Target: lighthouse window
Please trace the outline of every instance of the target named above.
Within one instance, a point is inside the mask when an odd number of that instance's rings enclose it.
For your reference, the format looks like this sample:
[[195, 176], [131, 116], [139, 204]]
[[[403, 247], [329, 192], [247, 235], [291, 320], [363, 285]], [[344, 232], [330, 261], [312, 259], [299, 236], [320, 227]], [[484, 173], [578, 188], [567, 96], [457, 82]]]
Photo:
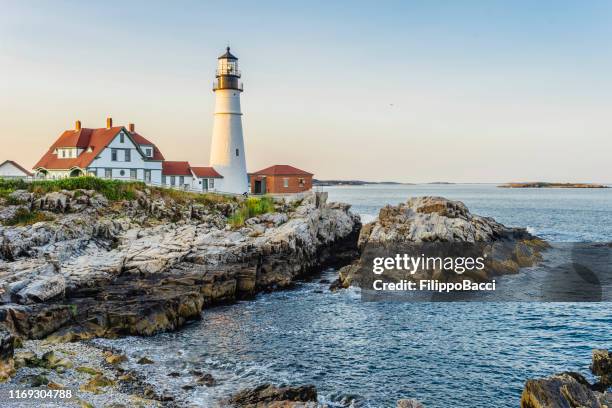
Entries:
[[238, 158], [239, 154], [239, 149], [236, 149], [235, 152], [235, 153]]

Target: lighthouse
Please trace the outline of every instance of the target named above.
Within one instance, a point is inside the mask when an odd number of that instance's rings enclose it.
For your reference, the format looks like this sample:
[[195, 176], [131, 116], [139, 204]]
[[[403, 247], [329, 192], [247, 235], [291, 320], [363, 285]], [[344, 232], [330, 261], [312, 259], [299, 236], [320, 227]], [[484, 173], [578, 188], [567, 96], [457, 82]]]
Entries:
[[210, 165], [220, 173], [223, 177], [219, 190], [225, 192], [240, 194], [248, 191], [248, 186], [242, 122], [242, 115], [240, 101], [240, 95], [243, 90], [240, 71], [238, 65], [238, 58], [232, 55], [228, 46], [226, 52], [218, 58], [216, 73], [216, 78], [213, 85], [213, 90], [215, 94], [215, 103], [214, 120], [210, 158]]

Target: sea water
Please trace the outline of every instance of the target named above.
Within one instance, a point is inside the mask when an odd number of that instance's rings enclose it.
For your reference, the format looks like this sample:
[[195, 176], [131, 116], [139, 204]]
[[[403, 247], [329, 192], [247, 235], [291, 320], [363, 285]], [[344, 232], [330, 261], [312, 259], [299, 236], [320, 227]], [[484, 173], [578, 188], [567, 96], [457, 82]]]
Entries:
[[[145, 355], [156, 361], [153, 365], [138, 366], [160, 390], [166, 389], [181, 395], [185, 402], [207, 407], [223, 406], [222, 400], [239, 389], [267, 382], [295, 385], [314, 384], [318, 388], [320, 402], [333, 406], [371, 407], [393, 407], [399, 398], [416, 398], [429, 408], [464, 407], [517, 407], [525, 380], [567, 370], [588, 374], [591, 348], [612, 348], [612, 308], [609, 303], [528, 303], [506, 302], [440, 303], [363, 303], [357, 289], [349, 289], [332, 293], [321, 279], [335, 280], [337, 272], [330, 269], [312, 281], [299, 283], [296, 289], [260, 295], [254, 300], [205, 310], [202, 319], [175, 333], [167, 333], [149, 338], [127, 338], [102, 342], [125, 350], [129, 356], [136, 358]], [[383, 205], [403, 202], [410, 196], [435, 195], [463, 201], [473, 213], [492, 217], [509, 226], [521, 226], [551, 242], [612, 242], [612, 190], [544, 189], [503, 189], [490, 185], [371, 185], [344, 187], [327, 187], [330, 201], [348, 201], [366, 222], [373, 219]], [[217, 379], [218, 386], [182, 390], [182, 386], [194, 383], [190, 370], [209, 372]], [[167, 376], [172, 371], [180, 372], [179, 378]]]

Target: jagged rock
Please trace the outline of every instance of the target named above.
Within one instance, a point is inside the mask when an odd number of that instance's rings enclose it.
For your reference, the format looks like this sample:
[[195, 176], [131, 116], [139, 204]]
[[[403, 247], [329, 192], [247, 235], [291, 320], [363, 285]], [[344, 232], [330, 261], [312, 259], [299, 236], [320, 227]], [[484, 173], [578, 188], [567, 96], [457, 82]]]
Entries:
[[604, 389], [612, 385], [612, 352], [602, 349], [594, 349], [592, 352], [592, 359], [591, 370], [594, 375], [598, 377], [599, 381], [599, 386]]
[[145, 356], [143, 356], [136, 362], [139, 364], [154, 364], [154, 361], [150, 359]]
[[32, 201], [33, 197], [33, 193], [29, 192], [25, 190], [17, 190], [9, 194], [9, 198], [17, 202], [24, 204], [28, 204]]
[[[316, 388], [312, 385], [308, 385], [296, 387], [277, 387], [270, 384], [263, 384], [255, 388], [243, 390], [232, 396], [228, 402], [231, 406], [238, 408], [261, 408], [284, 407], [288, 408], [307, 407], [316, 407], [317, 395]], [[307, 405], [303, 403], [311, 403]]]
[[207, 373], [200, 376], [196, 379], [196, 383], [199, 385], [204, 385], [208, 387], [210, 387], [216, 384], [216, 382], [214, 378], [211, 374]]
[[419, 257], [424, 253], [430, 256], [466, 256], [474, 254], [485, 259], [485, 270], [473, 270], [460, 274], [446, 271], [437, 266], [419, 269], [416, 273], [409, 273], [404, 270], [389, 270], [384, 273], [398, 280], [436, 279], [442, 281], [451, 281], [467, 279], [478, 281], [489, 280], [492, 276], [518, 272], [520, 268], [533, 265], [541, 260], [541, 252], [549, 245], [521, 228], [509, 228], [490, 218], [471, 214], [463, 203], [439, 197], [416, 197], [396, 206], [388, 205], [381, 209], [378, 219], [362, 227], [358, 241], [361, 258], [356, 262], [339, 270], [339, 281], [331, 285], [330, 290], [361, 283], [363, 278], [372, 278], [371, 256], [389, 256], [402, 253], [412, 254]]
[[36, 205], [65, 212], [52, 221], [16, 228], [0, 228], [7, 261], [0, 261], [0, 295], [4, 304], [0, 309], [0, 322], [25, 338], [41, 338], [66, 325], [50, 341], [71, 341], [99, 336], [146, 335], [177, 329], [190, 320], [199, 318], [203, 307], [250, 297], [260, 291], [290, 286], [295, 279], [327, 264], [345, 262], [356, 253], [357, 234], [361, 225], [358, 217], [350, 212], [348, 206], [327, 204], [325, 193], [314, 193], [296, 205], [288, 206], [288, 213], [272, 213], [257, 217], [257, 234], [249, 227], [238, 229], [226, 228], [225, 212], [232, 214], [237, 204], [233, 201], [208, 204], [172, 201], [139, 191], [137, 201], [126, 201], [95, 211], [75, 210], [97, 196], [93, 191], [47, 193]]
[[57, 275], [45, 276], [41, 276], [40, 278], [28, 283], [16, 293], [19, 303], [26, 304], [43, 302], [58, 297], [63, 297], [66, 286], [64, 277], [56, 274]]
[[423, 404], [422, 405], [419, 401], [412, 399], [402, 399], [397, 401], [397, 408], [425, 408]]
[[14, 374], [15, 370], [14, 363], [14, 337], [11, 332], [1, 325], [0, 326], [0, 382], [6, 381], [10, 376]]
[[590, 385], [586, 379], [580, 374], [572, 372], [565, 372], [541, 379], [531, 379], [526, 382], [524, 390], [522, 394], [520, 404], [521, 408], [606, 408], [609, 402], [605, 395], [592, 390]]

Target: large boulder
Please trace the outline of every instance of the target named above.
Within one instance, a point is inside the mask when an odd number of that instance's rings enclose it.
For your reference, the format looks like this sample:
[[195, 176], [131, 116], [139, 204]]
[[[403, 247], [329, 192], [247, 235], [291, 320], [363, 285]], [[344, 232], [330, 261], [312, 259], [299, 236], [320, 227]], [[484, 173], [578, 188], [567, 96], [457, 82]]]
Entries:
[[[41, 276], [36, 278], [30, 282], [24, 284], [16, 294], [19, 303], [24, 304], [37, 303], [44, 302], [51, 299], [59, 297], [63, 297], [66, 287], [65, 278], [59, 274], [52, 274], [54, 275]], [[17, 283], [21, 285], [22, 281]]]
[[599, 381], [598, 386], [603, 389], [612, 386], [612, 352], [604, 349], [594, 349], [592, 352], [592, 359], [591, 370], [593, 374], [597, 377]]
[[362, 228], [358, 242], [361, 256], [358, 261], [340, 270], [340, 277], [335, 286], [347, 287], [353, 284], [367, 284], [369, 278], [373, 278], [371, 261], [375, 257], [393, 257], [399, 254], [408, 254], [414, 257], [419, 257], [424, 254], [430, 257], [483, 257], [485, 268], [450, 273], [438, 263], [433, 262], [428, 266], [409, 273], [405, 270], [391, 269], [384, 272], [394, 281], [402, 280], [435, 279], [442, 281], [459, 281], [466, 279], [478, 282], [490, 280], [493, 276], [518, 272], [520, 268], [534, 265], [541, 260], [541, 251], [548, 247], [547, 243], [531, 234], [522, 228], [509, 228], [491, 218], [472, 214], [462, 202], [449, 200], [442, 197], [417, 197], [395, 206], [387, 205], [380, 210], [378, 218]]
[[607, 408], [612, 402], [612, 398], [608, 395], [592, 390], [591, 386], [583, 376], [577, 373], [571, 372], [566, 372], [539, 379], [531, 379], [526, 382], [524, 390], [522, 394], [520, 404], [521, 408]]
[[283, 407], [287, 408], [310, 407], [316, 407], [317, 395], [316, 389], [313, 385], [309, 385], [294, 387], [277, 387], [270, 384], [263, 384], [252, 389], [246, 389], [239, 392], [231, 397], [228, 402], [230, 406], [237, 408], [264, 408]]

